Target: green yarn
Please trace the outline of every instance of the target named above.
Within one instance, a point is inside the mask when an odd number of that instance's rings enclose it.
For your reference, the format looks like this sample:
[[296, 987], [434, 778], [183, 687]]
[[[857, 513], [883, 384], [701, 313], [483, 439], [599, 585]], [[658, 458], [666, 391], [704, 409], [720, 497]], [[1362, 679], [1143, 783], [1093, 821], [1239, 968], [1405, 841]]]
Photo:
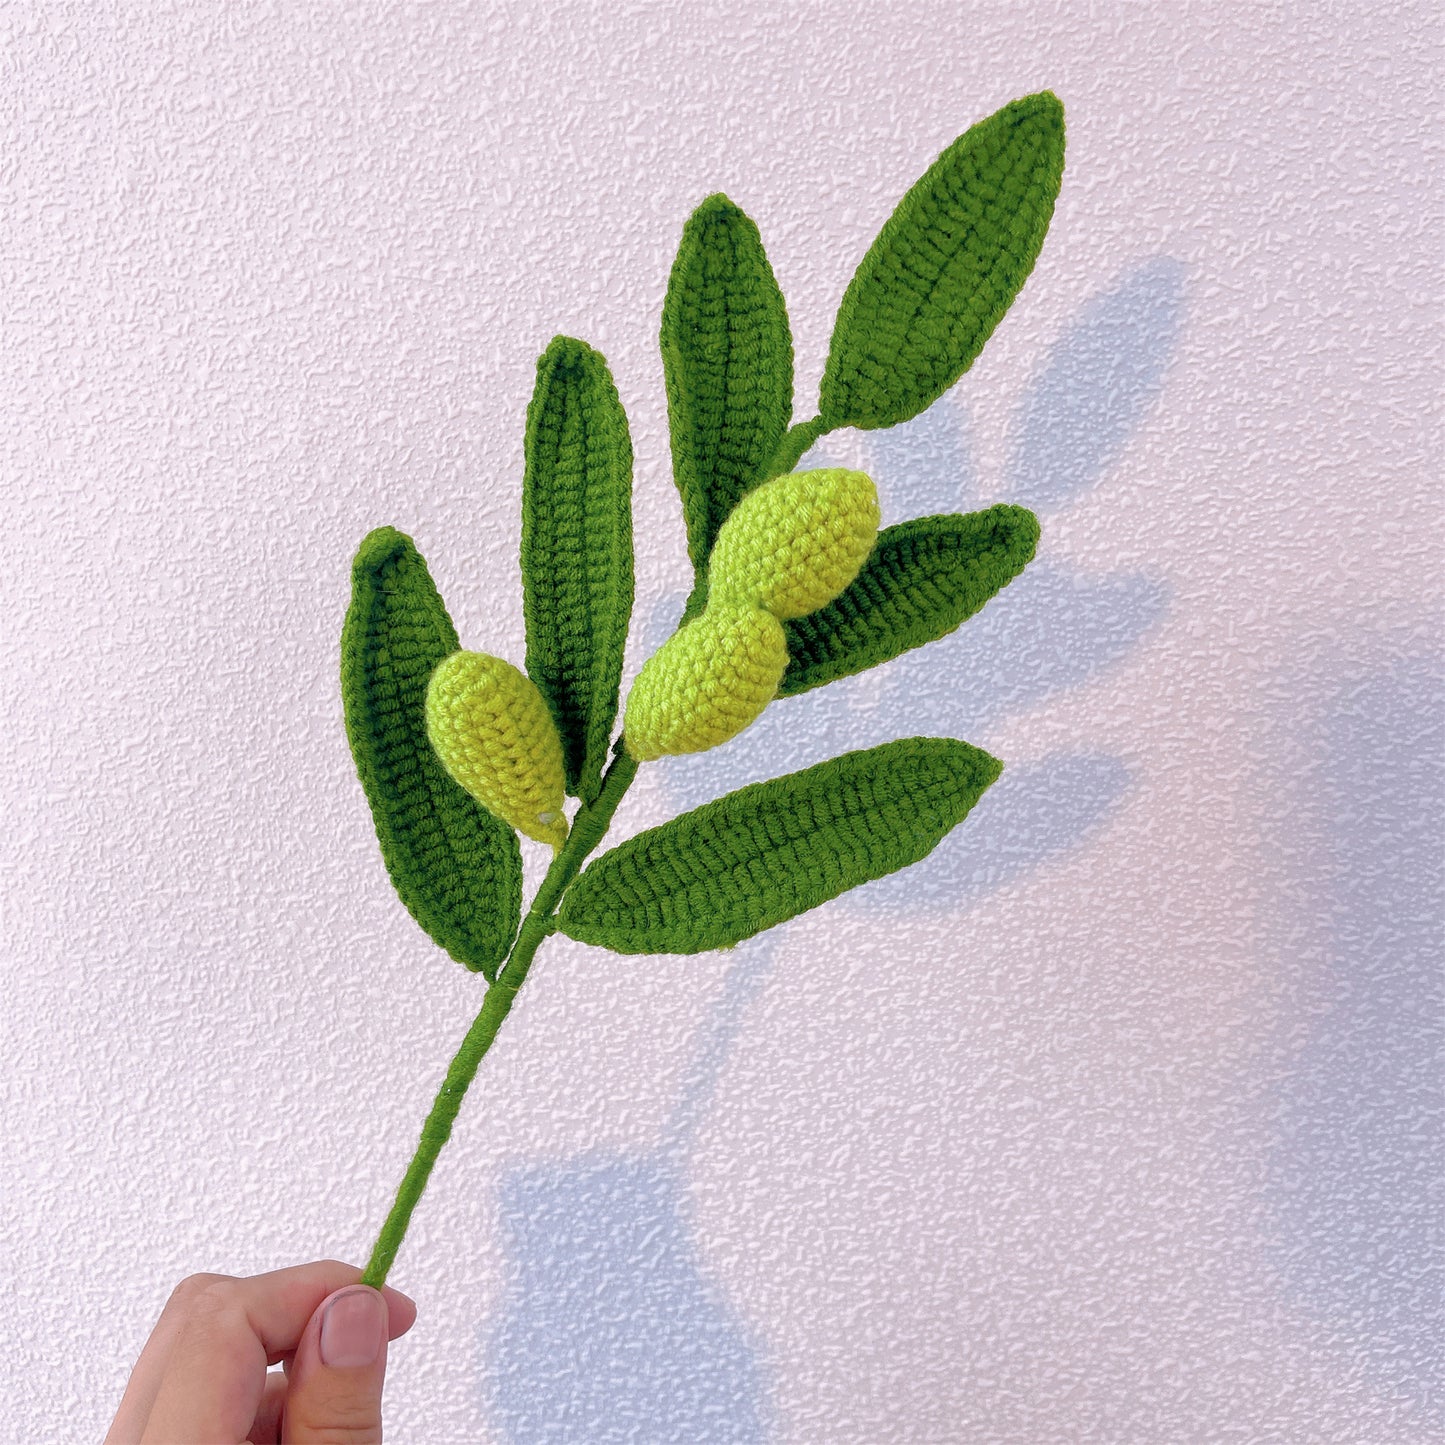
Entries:
[[844, 426], [871, 429], [902, 423], [929, 407], [970, 366], [1020, 290], [1039, 254], [1060, 187], [1064, 153], [1063, 109], [1056, 96], [1047, 90], [1013, 102], [974, 126], [948, 147], [904, 196], [862, 260], [840, 304], [821, 387], [819, 413], [828, 429]]
[[521, 555], [526, 631], [526, 669], [548, 703], [562, 741], [567, 791], [586, 800], [596, 796], [618, 706], [618, 693], [634, 592], [631, 507], [632, 449], [626, 416], [604, 358], [581, 341], [558, 335], [539, 359], [534, 393], [527, 412]]
[[837, 467], [785, 474], [752, 488], [720, 529], [709, 564], [709, 605], [736, 604], [761, 607], [782, 621], [806, 615], [829, 603], [853, 581], [876, 542], [880, 513], [876, 487], [866, 474]]
[[426, 694], [427, 730], [433, 749], [451, 777], [489, 811], [524, 835], [559, 848], [566, 839], [569, 824], [563, 811], [564, 773], [560, 741], [553, 719], [539, 689], [525, 673], [503, 659], [484, 653], [460, 650], [449, 655], [432, 671]]
[[790, 660], [777, 695], [787, 697], [872, 667], [951, 632], [1019, 574], [1034, 555], [1040, 531], [1036, 515], [1020, 506], [998, 505], [982, 511], [920, 518], [884, 529], [858, 576], [837, 598], [819, 610], [785, 624]]
[[564, 896], [557, 923], [568, 937], [623, 953], [694, 953], [731, 945], [839, 895], [850, 888], [919, 861], [958, 823], [1002, 770], [1002, 763], [969, 744], [951, 739], [911, 738], [840, 756], [776, 780], [753, 784], [637, 835], [593, 861]]
[[[901, 200], [855, 272], [838, 309], [815, 417], [792, 423], [793, 349], [787, 312], [756, 225], [722, 193], [709, 195], [688, 218], [669, 277], [659, 329], [675, 484], [681, 496], [694, 583], [678, 629], [641, 668], [626, 703], [624, 735], [612, 740], [633, 593], [631, 436], [605, 359], [581, 341], [557, 335], [540, 358], [526, 422], [521, 555], [527, 674], [488, 654], [464, 653], [424, 562], [404, 534], [381, 527], [362, 542], [341, 642], [346, 729], [391, 878], [409, 911], [441, 947], [489, 979], [482, 1008], [445, 1076], [362, 1280], [380, 1289], [473, 1080], [546, 938], [554, 931], [622, 953], [694, 953], [730, 945], [926, 856], [999, 776], [1003, 764], [979, 749], [950, 738], [906, 738], [743, 788], [628, 839], [587, 866], [643, 760], [715, 746], [736, 736], [777, 696], [801, 693], [949, 634], [1024, 568], [1038, 545], [1038, 519], [1019, 506], [916, 519], [878, 533], [878, 498], [869, 477], [837, 468], [796, 471], [813, 442], [836, 427], [880, 428], [909, 420], [935, 401], [971, 364], [1030, 274], [1049, 225], [1063, 170], [1063, 112], [1056, 96], [1044, 91], [1008, 105], [955, 140]], [[489, 807], [555, 849], [520, 927], [521, 857], [516, 835]], [[561, 803], [566, 791], [581, 799], [569, 821]]]
[[783, 628], [777, 618], [760, 607], [711, 603], [702, 615], [679, 628], [643, 666], [630, 693], [625, 716], [625, 743], [629, 754], [638, 761], [703, 751], [728, 741], [754, 722], [774, 697], [789, 660]]
[[873, 547], [880, 515], [876, 489], [867, 474], [841, 469], [821, 469], [773, 478], [749, 491], [720, 528], [710, 561], [708, 598], [702, 613], [687, 620], [642, 667], [629, 696], [625, 717], [626, 748], [639, 761], [706, 750], [727, 741], [752, 723], [773, 698], [790, 660], [782, 621], [805, 615], [832, 600], [853, 581]]
[[697, 572], [702, 573], [718, 530], [740, 498], [756, 483], [787, 432], [793, 401], [793, 351], [785, 305], [755, 224], [721, 192], [706, 198], [686, 221], [665, 297], [660, 333], [675, 481], [682, 498], [690, 558]]
[[513, 940], [520, 913], [522, 873], [519, 845], [513, 831], [474, 801], [444, 770], [427, 737], [425, 698], [431, 670], [458, 647], [458, 636], [424, 561], [409, 537], [390, 527], [380, 527], [364, 538], [353, 563], [351, 602], [344, 621], [341, 642], [341, 688], [347, 737], [372, 815], [387, 870], [404, 905], [433, 940], [459, 962], [491, 979]]

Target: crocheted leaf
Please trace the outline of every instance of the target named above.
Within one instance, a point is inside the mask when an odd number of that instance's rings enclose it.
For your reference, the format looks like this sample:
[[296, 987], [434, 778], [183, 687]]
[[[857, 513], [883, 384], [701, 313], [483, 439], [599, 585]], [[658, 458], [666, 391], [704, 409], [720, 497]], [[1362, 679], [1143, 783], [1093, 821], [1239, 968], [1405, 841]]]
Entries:
[[935, 738], [910, 738], [842, 756], [775, 780], [753, 784], [637, 835], [596, 859], [566, 893], [558, 918], [561, 930], [572, 938], [623, 953], [693, 953], [731, 945], [866, 882], [921, 860], [966, 814], [1003, 768], [999, 761], [962, 741]]
[[701, 573], [719, 527], [744, 493], [760, 478], [788, 428], [793, 398], [792, 341], [784, 302], [754, 222], [720, 192], [705, 199], [686, 222], [663, 306], [660, 339], [664, 369], [675, 480], [682, 498], [690, 559]]
[[853, 583], [828, 605], [813, 613], [785, 624], [790, 661], [777, 695], [789, 696], [864, 670], [952, 632], [1018, 574], [1035, 554], [1040, 524], [1031, 510], [1000, 504], [975, 513], [925, 517], [890, 527], [879, 534], [877, 545]]
[[820, 415], [828, 429], [848, 425], [868, 430], [902, 423], [926, 409], [968, 369], [1022, 287], [1040, 251], [1060, 187], [1064, 153], [1063, 108], [1054, 93], [1046, 91], [1012, 102], [956, 139], [904, 196], [862, 260], [841, 301], [820, 390]]
[[455, 959], [491, 980], [510, 946], [520, 915], [522, 868], [517, 836], [453, 781], [435, 755], [427, 736], [425, 698], [429, 677], [438, 662], [458, 648], [458, 637], [425, 563], [408, 536], [384, 526], [364, 538], [352, 567], [352, 595], [341, 638], [341, 686], [347, 735], [372, 814], [386, 867], [400, 898], [421, 927]]
[[587, 802], [596, 796], [617, 710], [622, 665], [634, 593], [631, 504], [632, 449], [627, 420], [603, 356], [580, 341], [558, 335], [540, 358], [526, 425], [521, 556], [526, 634], [526, 669], [548, 703], [562, 741], [567, 791]]

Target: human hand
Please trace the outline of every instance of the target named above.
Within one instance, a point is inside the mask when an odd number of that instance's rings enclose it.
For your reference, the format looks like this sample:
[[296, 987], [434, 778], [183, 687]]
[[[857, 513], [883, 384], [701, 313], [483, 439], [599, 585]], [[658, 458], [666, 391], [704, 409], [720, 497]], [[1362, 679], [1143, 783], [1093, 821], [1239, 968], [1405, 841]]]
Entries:
[[[389, 1286], [377, 1291], [357, 1286], [362, 1270], [330, 1259], [245, 1278], [205, 1273], [188, 1277], [173, 1291], [135, 1366], [104, 1445], [303, 1445], [309, 1442], [346, 1442], [350, 1445], [374, 1445], [382, 1440], [381, 1399], [388, 1341], [405, 1333], [416, 1320], [415, 1302]], [[268, 1374], [268, 1366], [283, 1362], [284, 1374]]]

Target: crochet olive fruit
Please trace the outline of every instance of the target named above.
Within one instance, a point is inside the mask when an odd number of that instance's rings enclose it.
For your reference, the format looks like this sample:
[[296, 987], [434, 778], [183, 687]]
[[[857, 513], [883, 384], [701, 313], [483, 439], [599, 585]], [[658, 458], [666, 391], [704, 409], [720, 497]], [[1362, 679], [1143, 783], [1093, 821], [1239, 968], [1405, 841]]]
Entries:
[[752, 723], [774, 697], [789, 662], [782, 621], [806, 615], [831, 601], [853, 581], [876, 541], [879, 509], [875, 485], [864, 473], [842, 469], [821, 469], [784, 475], [761, 484], [742, 499], [719, 530], [709, 565], [710, 584], [705, 612], [684, 624], [644, 665], [629, 695], [625, 723], [626, 748], [637, 761], [702, 751], [726, 742]]
[[560, 849], [569, 827], [563, 811], [564, 780], [561, 743], [538, 686], [506, 660], [483, 653], [458, 650], [444, 659], [433, 672], [428, 683], [425, 704], [428, 737], [439, 759], [453, 779], [487, 810], [527, 836]]
[[638, 761], [703, 751], [728, 741], [754, 721], [774, 697], [789, 661], [782, 624], [770, 613], [756, 606], [715, 604], [679, 629], [644, 665], [629, 694], [625, 720], [626, 750]]
[[760, 607], [782, 621], [802, 617], [828, 604], [853, 581], [876, 542], [880, 514], [876, 487], [865, 473], [841, 469], [821, 469], [787, 474], [761, 484], [744, 497], [720, 529], [709, 564], [709, 599], [712, 604], [735, 603]]
[[[1012, 102], [956, 138], [905, 194], [858, 265], [835, 317], [816, 415], [794, 419], [792, 331], [758, 226], [724, 194], [708, 195], [686, 221], [666, 289], [659, 332], [671, 455], [694, 580], [678, 629], [640, 668], [616, 725], [633, 598], [632, 445], [624, 406], [604, 357], [576, 337], [555, 336], [540, 357], [525, 420], [520, 543], [526, 670], [484, 652], [465, 651], [424, 561], [410, 538], [388, 526], [371, 531], [358, 549], [340, 648], [345, 727], [389, 875], [404, 905], [435, 942], [489, 984], [479, 1012], [447, 1072], [361, 1282], [381, 1287], [478, 1066], [503, 1024], [544, 940], [554, 933], [621, 954], [689, 954], [730, 946], [928, 855], [998, 778], [1001, 762], [957, 738], [906, 737], [747, 786], [644, 830], [592, 859], [640, 765], [665, 756], [700, 752], [736, 737], [769, 705], [875, 666], [950, 634], [1025, 568], [1038, 546], [1038, 519], [1019, 506], [909, 519], [881, 530], [878, 494], [867, 474], [843, 468], [797, 469], [814, 441], [838, 427], [892, 427], [931, 406], [968, 369], [1030, 275], [1051, 220], [1064, 166], [1063, 108], [1045, 92]], [[555, 853], [523, 916], [520, 835], [551, 844]]]

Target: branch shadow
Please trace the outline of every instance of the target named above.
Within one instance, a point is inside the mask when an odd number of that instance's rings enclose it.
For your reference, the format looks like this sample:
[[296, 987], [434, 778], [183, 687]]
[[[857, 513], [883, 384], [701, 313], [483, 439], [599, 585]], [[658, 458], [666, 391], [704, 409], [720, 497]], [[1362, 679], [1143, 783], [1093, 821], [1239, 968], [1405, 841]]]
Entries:
[[1282, 1020], [1280, 1076], [1272, 1097], [1276, 1133], [1266, 1190], [1277, 1226], [1277, 1260], [1295, 1298], [1355, 1348], [1379, 1383], [1409, 1399], [1437, 1427], [1445, 1425], [1445, 1203], [1440, 1183], [1445, 1177], [1445, 659], [1419, 653], [1289, 686], [1285, 727], [1300, 751], [1288, 780], [1288, 838], [1282, 840], [1293, 966]]

